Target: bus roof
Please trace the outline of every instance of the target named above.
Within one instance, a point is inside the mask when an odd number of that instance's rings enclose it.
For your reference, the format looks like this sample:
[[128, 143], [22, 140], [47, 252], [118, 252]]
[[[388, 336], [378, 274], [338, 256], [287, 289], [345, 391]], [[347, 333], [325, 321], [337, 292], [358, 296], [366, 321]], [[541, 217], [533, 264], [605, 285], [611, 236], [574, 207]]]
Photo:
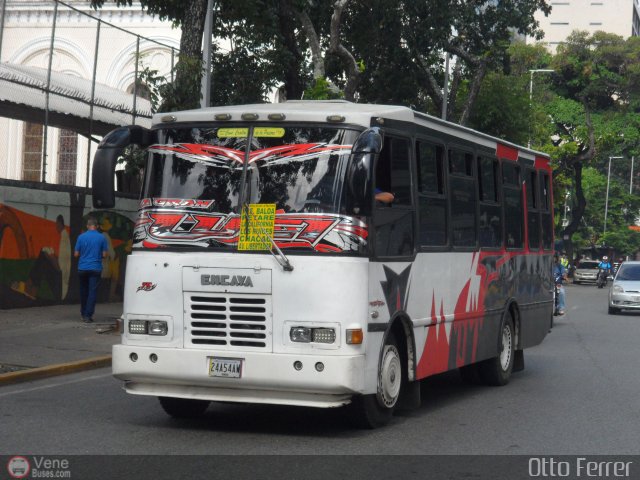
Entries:
[[283, 114], [288, 122], [317, 122], [326, 123], [329, 116], [338, 116], [345, 117], [341, 124], [358, 125], [366, 128], [372, 125], [372, 118], [381, 118], [415, 123], [439, 130], [454, 136], [471, 137], [477, 142], [489, 146], [499, 144], [518, 149], [520, 153], [532, 160], [536, 157], [549, 158], [546, 153], [535, 151], [445, 120], [415, 111], [407, 107], [402, 106], [356, 103], [340, 100], [290, 100], [282, 103], [248, 104], [213, 107], [176, 112], [158, 113], [153, 116], [153, 125], [157, 127], [167, 123], [200, 122], [210, 122], [216, 120], [215, 116], [219, 114], [228, 114], [226, 121], [243, 121], [242, 114], [257, 114], [259, 120], [269, 121], [269, 114]]

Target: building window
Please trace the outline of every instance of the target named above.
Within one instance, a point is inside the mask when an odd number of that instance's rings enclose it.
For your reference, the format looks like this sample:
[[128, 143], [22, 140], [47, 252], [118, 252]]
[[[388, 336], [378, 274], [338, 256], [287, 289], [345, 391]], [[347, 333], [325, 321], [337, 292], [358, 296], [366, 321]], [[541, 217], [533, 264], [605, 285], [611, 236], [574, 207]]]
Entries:
[[76, 177], [76, 171], [78, 147], [78, 137], [76, 132], [64, 129], [60, 131], [58, 150], [58, 183], [66, 185], [75, 185]]
[[23, 150], [23, 166], [22, 179], [26, 181], [41, 181], [41, 177], [43, 140], [43, 125], [27, 122], [24, 125]]

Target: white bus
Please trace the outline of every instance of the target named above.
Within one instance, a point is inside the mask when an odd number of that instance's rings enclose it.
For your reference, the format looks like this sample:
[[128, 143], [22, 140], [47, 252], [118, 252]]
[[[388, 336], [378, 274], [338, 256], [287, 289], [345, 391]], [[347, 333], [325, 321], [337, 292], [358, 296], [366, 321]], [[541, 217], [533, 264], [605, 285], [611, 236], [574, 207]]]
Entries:
[[[113, 347], [113, 372], [129, 394], [158, 396], [165, 411], [176, 418], [201, 415], [213, 401], [332, 407], [350, 405], [353, 420], [369, 428], [385, 424], [397, 406], [414, 407], [420, 403], [419, 379], [458, 368], [464, 378], [494, 385], [506, 385], [512, 372], [524, 368], [523, 349], [539, 344], [550, 328], [553, 308], [552, 262], [553, 234], [551, 175], [548, 156], [403, 107], [359, 104], [340, 101], [292, 101], [284, 103], [220, 107], [155, 115], [152, 128], [126, 127], [111, 132], [100, 144], [93, 167], [94, 207], [114, 207], [114, 167], [124, 148], [133, 145], [146, 149], [147, 161], [132, 251], [126, 266], [122, 343]], [[392, 193], [392, 203], [375, 200], [377, 192]]]

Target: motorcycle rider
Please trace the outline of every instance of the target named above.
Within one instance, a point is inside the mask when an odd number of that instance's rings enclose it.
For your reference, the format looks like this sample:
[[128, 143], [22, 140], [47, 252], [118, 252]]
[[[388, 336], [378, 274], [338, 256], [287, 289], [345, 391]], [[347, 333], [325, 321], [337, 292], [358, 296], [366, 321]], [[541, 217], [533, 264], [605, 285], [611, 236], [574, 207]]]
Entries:
[[612, 268], [607, 256], [605, 254], [602, 259], [598, 266], [599, 270], [597, 283], [599, 288], [601, 288], [606, 284], [607, 278], [610, 273]]
[[567, 274], [566, 268], [562, 264], [558, 253], [554, 253], [554, 259], [553, 274], [554, 282], [557, 287], [557, 305], [556, 307], [557, 315], [565, 315], [565, 290], [563, 285], [563, 281], [566, 280]]

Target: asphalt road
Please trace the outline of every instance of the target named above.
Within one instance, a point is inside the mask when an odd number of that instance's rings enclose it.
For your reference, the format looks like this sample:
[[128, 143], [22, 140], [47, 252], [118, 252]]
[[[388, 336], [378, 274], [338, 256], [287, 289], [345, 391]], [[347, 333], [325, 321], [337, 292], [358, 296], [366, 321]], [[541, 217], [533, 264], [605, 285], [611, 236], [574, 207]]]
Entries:
[[107, 369], [4, 387], [0, 391], [0, 455], [39, 453], [44, 455], [109, 454], [199, 454], [203, 455], [346, 454], [402, 454], [413, 455], [438, 454], [595, 455], [638, 454], [640, 447], [640, 341], [640, 314], [607, 315], [606, 292], [593, 286], [571, 286], [567, 287], [567, 315], [557, 318], [553, 331], [540, 346], [527, 350], [525, 354], [526, 369], [514, 375], [506, 387], [468, 386], [454, 372], [429, 379], [422, 384], [423, 403], [418, 410], [395, 417], [387, 427], [373, 431], [355, 430], [345, 420], [343, 411], [270, 406], [213, 404], [203, 419], [196, 421], [176, 421], [166, 416], [155, 399], [125, 394]]

